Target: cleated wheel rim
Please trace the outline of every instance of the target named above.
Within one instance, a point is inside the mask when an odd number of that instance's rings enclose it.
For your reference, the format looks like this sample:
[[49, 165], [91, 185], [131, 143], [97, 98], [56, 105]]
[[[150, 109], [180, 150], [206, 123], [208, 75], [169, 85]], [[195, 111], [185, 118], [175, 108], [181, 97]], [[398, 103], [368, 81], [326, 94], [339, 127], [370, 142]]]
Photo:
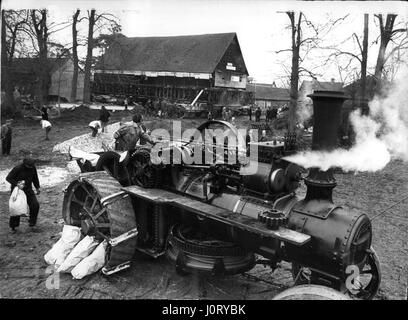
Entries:
[[[107, 173], [102, 171], [82, 174], [78, 179], [71, 182], [66, 191], [63, 203], [63, 217], [66, 224], [73, 225], [81, 228], [81, 232], [85, 235], [90, 235], [94, 236], [99, 240], [110, 240], [136, 228], [136, 221], [133, 206], [130, 197], [121, 191], [121, 184]], [[123, 263], [131, 261], [136, 248], [136, 238], [131, 238], [113, 247], [108, 245], [105, 268], [113, 268]]]

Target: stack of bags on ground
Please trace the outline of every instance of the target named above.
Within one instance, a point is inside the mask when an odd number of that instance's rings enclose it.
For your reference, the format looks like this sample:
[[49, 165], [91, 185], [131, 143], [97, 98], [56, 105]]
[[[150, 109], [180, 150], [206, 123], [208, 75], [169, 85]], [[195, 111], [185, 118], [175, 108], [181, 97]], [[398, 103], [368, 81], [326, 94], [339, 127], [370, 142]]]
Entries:
[[81, 237], [81, 228], [69, 225], [64, 225], [61, 237], [44, 256], [44, 260], [50, 265], [54, 265], [57, 272], [71, 273], [74, 279], [80, 279], [97, 271], [103, 267], [105, 263], [105, 258], [107, 246], [106, 240], [99, 243], [94, 237], [90, 236]]

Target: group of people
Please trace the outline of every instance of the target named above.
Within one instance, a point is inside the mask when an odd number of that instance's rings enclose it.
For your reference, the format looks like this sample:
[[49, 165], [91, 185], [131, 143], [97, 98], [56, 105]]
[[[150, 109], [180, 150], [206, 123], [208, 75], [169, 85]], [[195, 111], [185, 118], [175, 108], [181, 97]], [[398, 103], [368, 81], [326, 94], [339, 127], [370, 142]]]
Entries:
[[[272, 121], [277, 118], [278, 110], [276, 107], [272, 108], [273, 107], [268, 107], [265, 112], [265, 121], [267, 122]], [[260, 107], [256, 107], [254, 114], [255, 118], [255, 122], [260, 122], [261, 120], [262, 112]], [[252, 107], [251, 106], [248, 110], [248, 112], [249, 120], [252, 121], [252, 117], [253, 113]]]
[[[149, 136], [148, 131], [142, 121], [142, 116], [139, 112], [133, 116], [131, 124], [125, 124], [121, 120], [121, 127], [114, 133], [115, 143], [115, 150], [124, 151], [134, 149], [137, 143], [144, 144], [147, 142], [154, 144], [153, 139]], [[99, 119], [91, 122], [88, 125], [91, 130], [91, 136], [95, 138], [101, 128], [101, 132], [105, 132], [111, 116], [110, 112], [106, 108], [106, 107], [102, 105], [99, 116]]]
[[233, 118], [231, 109], [226, 107], [223, 107], [222, 110], [222, 118], [224, 121], [231, 122], [232, 118]]
[[[6, 156], [10, 155], [12, 142], [12, 129], [13, 119], [6, 119], [6, 123], [1, 126], [1, 132], [2, 152], [2, 156]], [[43, 129], [45, 129], [45, 140], [49, 140], [49, 132], [51, 131], [52, 125], [50, 121], [49, 122], [48, 110], [48, 106], [44, 106], [40, 109], [36, 109], [41, 112], [41, 119], [40, 123]]]
[[266, 113], [265, 116], [266, 122], [272, 121], [277, 118], [278, 111], [277, 108], [274, 108], [270, 107], [266, 109]]

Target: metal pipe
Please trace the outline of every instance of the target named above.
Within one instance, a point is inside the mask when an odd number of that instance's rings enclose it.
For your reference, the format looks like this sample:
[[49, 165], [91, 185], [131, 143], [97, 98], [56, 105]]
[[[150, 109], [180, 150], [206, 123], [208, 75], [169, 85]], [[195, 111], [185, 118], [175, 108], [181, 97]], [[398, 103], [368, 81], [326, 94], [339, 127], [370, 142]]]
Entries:
[[[337, 134], [341, 119], [341, 110], [343, 102], [347, 99], [344, 92], [334, 91], [314, 91], [314, 94], [308, 95], [313, 101], [313, 127], [312, 150], [329, 152], [337, 148]], [[316, 199], [332, 201], [332, 190], [337, 185], [331, 168], [325, 171], [323, 171], [318, 168], [311, 168], [308, 175], [305, 179], [305, 183], [308, 188], [305, 200], [312, 200]]]

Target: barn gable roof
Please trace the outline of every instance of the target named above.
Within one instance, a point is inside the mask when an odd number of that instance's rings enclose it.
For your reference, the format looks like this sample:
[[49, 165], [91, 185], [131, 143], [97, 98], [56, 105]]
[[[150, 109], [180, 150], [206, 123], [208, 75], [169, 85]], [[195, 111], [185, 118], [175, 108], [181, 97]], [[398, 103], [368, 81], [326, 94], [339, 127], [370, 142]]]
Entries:
[[230, 45], [237, 38], [236, 33], [222, 33], [218, 34], [211, 34], [163, 37], [122, 37], [116, 40], [107, 50], [96, 69], [107, 71], [112, 70], [128, 71], [177, 72], [200, 73], [212, 73]]

